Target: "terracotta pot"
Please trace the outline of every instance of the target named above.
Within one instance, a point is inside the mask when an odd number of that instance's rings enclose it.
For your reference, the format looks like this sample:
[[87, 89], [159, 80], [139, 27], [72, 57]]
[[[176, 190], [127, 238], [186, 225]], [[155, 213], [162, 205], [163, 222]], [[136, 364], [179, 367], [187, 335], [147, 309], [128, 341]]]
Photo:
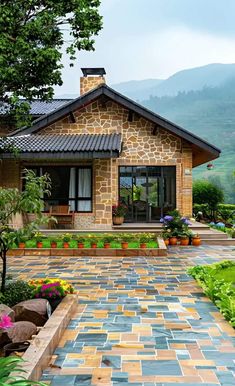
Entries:
[[41, 242], [37, 242], [37, 248], [42, 248], [43, 247], [43, 243]]
[[169, 244], [169, 239], [164, 239], [164, 242], [167, 247]]
[[182, 238], [180, 241], [180, 245], [184, 246], [188, 246], [189, 244], [189, 238]]
[[140, 243], [140, 248], [143, 249], [147, 248], [147, 244], [145, 243]]
[[110, 248], [110, 243], [104, 243], [104, 248], [106, 249]]
[[128, 242], [123, 242], [121, 243], [122, 249], [127, 249], [128, 247]]
[[77, 245], [79, 249], [83, 249], [84, 247], [84, 243], [78, 243]]
[[57, 243], [55, 242], [51, 242], [51, 248], [57, 248]]
[[69, 242], [63, 242], [63, 248], [69, 248]]
[[178, 240], [177, 237], [170, 237], [169, 240], [169, 244], [172, 245], [177, 245]]
[[192, 245], [195, 246], [200, 246], [201, 244], [201, 239], [199, 237], [196, 237], [192, 238]]
[[23, 249], [25, 248], [25, 243], [23, 242], [19, 242], [18, 244], [18, 248]]
[[97, 247], [97, 243], [92, 243], [91, 246], [92, 249], [96, 249]]
[[124, 217], [113, 217], [113, 224], [116, 225], [121, 225], [124, 221]]

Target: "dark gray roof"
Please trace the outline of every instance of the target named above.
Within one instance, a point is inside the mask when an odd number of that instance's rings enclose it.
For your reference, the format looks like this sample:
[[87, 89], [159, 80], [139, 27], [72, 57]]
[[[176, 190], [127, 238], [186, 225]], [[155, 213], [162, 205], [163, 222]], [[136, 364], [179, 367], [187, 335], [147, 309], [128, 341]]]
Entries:
[[[30, 114], [35, 116], [36, 115], [44, 115], [50, 113], [55, 110], [67, 104], [67, 103], [71, 101], [71, 99], [54, 99], [50, 102], [49, 102], [38, 100], [34, 100], [29, 104], [31, 105]], [[6, 103], [2, 103], [1, 105], [0, 103], [0, 115], [6, 115], [8, 111], [8, 106]]]
[[192, 145], [197, 153], [203, 152], [206, 157], [196, 158], [193, 159], [193, 165], [196, 166], [219, 157], [221, 151], [215, 146], [204, 140], [193, 133], [186, 130], [180, 126], [155, 113], [130, 99], [104, 84], [102, 84], [96, 88], [77, 98], [72, 100], [65, 105], [35, 120], [31, 127], [26, 127], [17, 130], [11, 133], [10, 136], [22, 135], [36, 133], [45, 127], [69, 114], [77, 109], [81, 108], [95, 100], [99, 98], [104, 98], [112, 100], [121, 105], [128, 110], [154, 123], [156, 127], [161, 127], [173, 134], [183, 139]]
[[[106, 158], [118, 157], [121, 150], [121, 134], [112, 133], [114, 134], [91, 134], [58, 135], [28, 135], [13, 137], [8, 137], [6, 140], [6, 145], [13, 144], [19, 151], [19, 156], [23, 158], [28, 155], [32, 156], [33, 153], [36, 158], [43, 158], [43, 156], [47, 158], [61, 158], [60, 155], [66, 158], [66, 156], [77, 158]], [[12, 155], [8, 153], [4, 153], [0, 155], [8, 159]]]

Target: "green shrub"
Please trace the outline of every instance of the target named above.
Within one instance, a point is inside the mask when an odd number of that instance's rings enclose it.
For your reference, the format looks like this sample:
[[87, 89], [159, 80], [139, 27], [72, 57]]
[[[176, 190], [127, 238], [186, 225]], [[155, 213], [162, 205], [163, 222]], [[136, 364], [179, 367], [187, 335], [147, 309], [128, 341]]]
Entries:
[[215, 213], [217, 209], [219, 204], [223, 202], [224, 198], [223, 190], [219, 187], [211, 182], [207, 180], [196, 180], [193, 185], [193, 200], [194, 204], [207, 204], [210, 212], [209, 214], [211, 218], [215, 218]]
[[235, 290], [234, 283], [230, 282], [226, 282], [222, 279], [216, 279], [216, 274], [224, 269], [227, 269], [235, 266], [235, 262], [227, 260], [222, 262], [206, 266], [196, 266], [188, 269], [187, 271], [198, 283], [202, 288], [205, 294], [213, 301], [225, 318], [235, 328]]
[[31, 299], [33, 297], [33, 293], [31, 288], [28, 283], [21, 280], [17, 280], [19, 281], [12, 281], [6, 284], [6, 288], [3, 297], [2, 301], [7, 305], [10, 307], [22, 301]]

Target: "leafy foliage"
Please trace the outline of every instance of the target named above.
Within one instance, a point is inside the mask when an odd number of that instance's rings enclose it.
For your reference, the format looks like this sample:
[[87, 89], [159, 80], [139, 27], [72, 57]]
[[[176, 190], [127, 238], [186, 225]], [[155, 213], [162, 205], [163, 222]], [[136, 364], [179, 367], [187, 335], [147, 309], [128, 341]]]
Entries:
[[207, 204], [208, 208], [209, 209], [211, 218], [215, 218], [215, 211], [217, 210], [219, 203], [222, 203], [224, 199], [223, 190], [216, 185], [206, 180], [196, 180], [193, 184], [193, 202], [197, 204]]
[[24, 362], [22, 358], [14, 356], [10, 356], [6, 358], [0, 358], [0, 385], [3, 386], [11, 385], [14, 386], [26, 386], [31, 385], [46, 386], [46, 384], [39, 382], [27, 380], [25, 380], [23, 376], [13, 376], [12, 373], [21, 373], [25, 372], [22, 369], [20, 365]]
[[227, 260], [229, 261], [223, 261], [223, 262], [207, 266], [196, 266], [188, 269], [188, 273], [194, 278], [196, 279], [199, 284], [203, 289], [204, 293], [214, 302], [224, 316], [226, 320], [228, 320], [233, 327], [235, 327], [235, 288], [233, 282], [227, 282], [223, 279], [217, 279], [216, 275], [224, 270], [235, 266], [235, 262]]
[[32, 298], [33, 298], [33, 293], [32, 289], [28, 283], [24, 281], [20, 280], [16, 281], [12, 281], [6, 284], [5, 291], [1, 300], [2, 302], [10, 307], [11, 307], [22, 301], [28, 300]]
[[[48, 175], [44, 175], [38, 178], [32, 170], [25, 170], [24, 175], [25, 189], [21, 192], [15, 188], [4, 188], [0, 187], [0, 254], [3, 264], [1, 289], [1, 293], [5, 291], [7, 260], [6, 253], [11, 248], [25, 235], [28, 239], [32, 233], [41, 223], [46, 221], [46, 220], [41, 211], [43, 208], [43, 202], [41, 198], [42, 192], [49, 195], [50, 191], [50, 179]], [[12, 216], [18, 213], [26, 214], [28, 212], [36, 214], [36, 220], [29, 223], [19, 229], [14, 229], [9, 225], [12, 221]]]
[[[67, 44], [66, 53], [70, 56], [71, 66], [76, 57], [76, 51], [84, 50], [89, 51], [94, 50], [94, 36], [98, 34], [102, 26], [102, 19], [98, 12], [100, 0], [30, 0], [26, 1], [18, 0], [2, 0], [0, 5], [0, 99], [4, 102], [10, 103], [10, 112], [17, 120], [18, 126], [28, 124], [29, 101], [38, 97], [44, 100], [50, 100], [54, 93], [53, 86], [62, 84], [61, 71], [63, 67], [61, 63], [62, 54], [61, 50], [63, 45]], [[26, 98], [24, 102], [19, 102], [19, 96]]]

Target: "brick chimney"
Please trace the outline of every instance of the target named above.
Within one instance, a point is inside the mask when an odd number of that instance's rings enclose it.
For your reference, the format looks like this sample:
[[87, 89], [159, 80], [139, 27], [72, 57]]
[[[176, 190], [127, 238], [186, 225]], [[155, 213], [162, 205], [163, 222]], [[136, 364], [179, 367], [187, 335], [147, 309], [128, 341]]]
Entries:
[[90, 91], [95, 88], [99, 85], [101, 84], [105, 84], [105, 80], [104, 76], [106, 73], [104, 68], [81, 68], [83, 75], [84, 76], [80, 78], [80, 95], [82, 95]]

